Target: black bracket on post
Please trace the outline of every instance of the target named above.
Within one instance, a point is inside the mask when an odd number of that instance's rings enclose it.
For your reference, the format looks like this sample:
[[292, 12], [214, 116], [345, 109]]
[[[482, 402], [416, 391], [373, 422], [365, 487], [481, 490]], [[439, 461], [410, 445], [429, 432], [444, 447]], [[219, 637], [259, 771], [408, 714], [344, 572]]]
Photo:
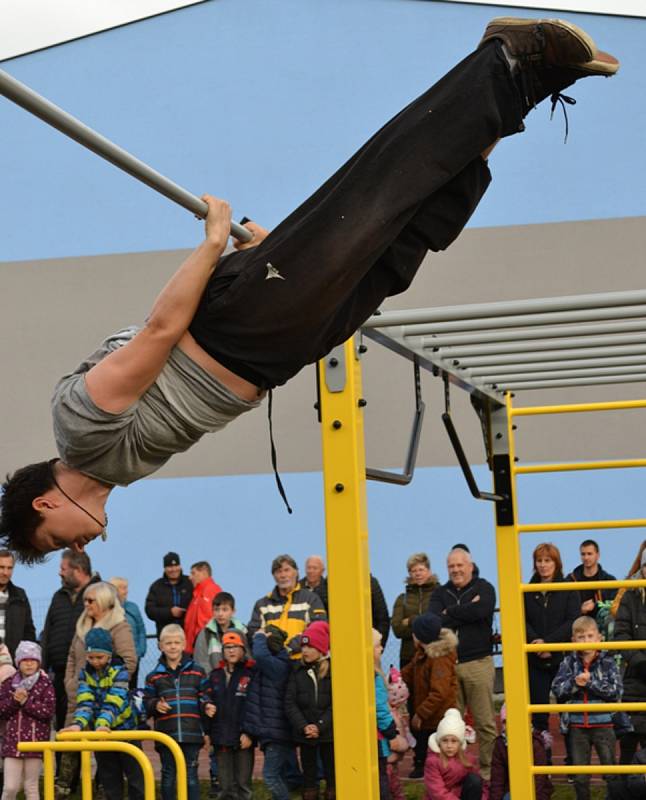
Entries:
[[483, 492], [478, 487], [467, 458], [462, 447], [457, 431], [453, 423], [450, 412], [450, 387], [448, 376], [444, 373], [445, 393], [445, 411], [441, 416], [451, 443], [469, 489], [474, 498], [496, 502], [502, 501], [508, 499], [502, 495], [489, 492]]
[[418, 362], [416, 358], [413, 363], [414, 369], [415, 401], [415, 410], [409, 446], [404, 468], [402, 473], [398, 473], [366, 467], [366, 479], [399, 485], [408, 485], [412, 480], [416, 463], [425, 408], [425, 404], [422, 399], [421, 393], [420, 370]]

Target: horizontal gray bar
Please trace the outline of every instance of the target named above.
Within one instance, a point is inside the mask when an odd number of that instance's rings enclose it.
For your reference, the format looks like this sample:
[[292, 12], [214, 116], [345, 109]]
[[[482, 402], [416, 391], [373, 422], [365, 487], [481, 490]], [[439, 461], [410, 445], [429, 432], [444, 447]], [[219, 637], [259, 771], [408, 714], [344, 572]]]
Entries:
[[407, 325], [423, 323], [502, 316], [513, 314], [535, 313], [621, 306], [640, 304], [646, 303], [646, 291], [624, 291], [626, 292], [605, 293], [534, 299], [477, 304], [450, 306], [432, 309], [414, 309], [398, 311], [385, 311], [368, 319], [362, 327], [377, 327]]
[[552, 381], [534, 381], [517, 383], [499, 384], [498, 389], [502, 391], [517, 391], [535, 389], [544, 389], [561, 388], [579, 386], [646, 382], [646, 372], [645, 374], [626, 377], [608, 377], [572, 379], [568, 379]]
[[[568, 359], [585, 360], [589, 357], [594, 358], [613, 356], [636, 355], [646, 355], [646, 347], [642, 345], [628, 345], [616, 347], [604, 347], [584, 349], [565, 349], [551, 352], [547, 355], [542, 352], [523, 354], [522, 361], [529, 363], [544, 362], [545, 358], [556, 359]], [[520, 357], [516, 354], [504, 355], [475, 356], [456, 359], [457, 365], [447, 357], [451, 365], [463, 367], [470, 367], [505, 364], [516, 364]]]
[[508, 365], [495, 365], [469, 368], [466, 374], [472, 377], [490, 376], [494, 369], [497, 376], [501, 378], [505, 375], [520, 371], [531, 372], [537, 372], [547, 370], [557, 370], [562, 371], [586, 368], [630, 366], [636, 371], [646, 370], [646, 356], [636, 355], [638, 356], [608, 357], [604, 359], [583, 359], [575, 360], [571, 359], [559, 361], [548, 361], [530, 364], [517, 361]]
[[633, 366], [570, 370], [565, 374], [561, 371], [519, 372], [508, 374], [499, 374], [491, 373], [478, 379], [497, 388], [510, 382], [515, 382], [563, 379], [620, 375], [643, 375], [646, 371], [646, 364], [637, 367]]

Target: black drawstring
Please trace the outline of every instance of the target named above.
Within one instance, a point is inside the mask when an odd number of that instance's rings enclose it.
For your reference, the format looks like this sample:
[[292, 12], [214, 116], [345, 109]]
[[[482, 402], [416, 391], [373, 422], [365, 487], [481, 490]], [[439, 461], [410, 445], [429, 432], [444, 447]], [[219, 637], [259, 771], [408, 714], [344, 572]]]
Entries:
[[560, 102], [563, 111], [565, 122], [565, 131], [564, 144], [567, 143], [569, 128], [568, 117], [566, 109], [566, 104], [571, 105], [576, 105], [576, 99], [562, 94], [557, 91], [550, 96], [551, 104], [550, 120], [552, 120], [556, 105]]
[[277, 467], [277, 455], [273, 435], [272, 412], [272, 405], [273, 397], [272, 390], [268, 389], [268, 413], [272, 466], [274, 471], [277, 487], [289, 514], [293, 513], [292, 509], [289, 504]]

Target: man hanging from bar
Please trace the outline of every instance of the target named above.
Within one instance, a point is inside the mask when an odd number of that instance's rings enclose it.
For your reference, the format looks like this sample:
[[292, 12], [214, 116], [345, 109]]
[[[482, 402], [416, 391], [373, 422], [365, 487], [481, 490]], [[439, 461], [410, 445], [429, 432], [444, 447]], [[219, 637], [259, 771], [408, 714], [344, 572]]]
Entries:
[[37, 562], [50, 551], [70, 546], [79, 551], [106, 530], [105, 504], [114, 485], [127, 485], [158, 470], [174, 453], [185, 451], [205, 433], [217, 431], [244, 412], [257, 407], [266, 391], [282, 384], [352, 335], [386, 298], [407, 289], [428, 250], [442, 251], [456, 239], [475, 209], [491, 179], [486, 158], [498, 140], [524, 130], [524, 116], [546, 97], [556, 106], [564, 89], [586, 75], [612, 76], [620, 65], [615, 58], [598, 50], [587, 33], [565, 21], [498, 18], [490, 22], [477, 49], [374, 135], [344, 166], [270, 234], [251, 222], [252, 241], [223, 257], [232, 218], [226, 202], [207, 196], [206, 238], [184, 262], [159, 295], [143, 328], [129, 328], [107, 339], [96, 352], [57, 384], [52, 402], [54, 433], [60, 458], [25, 466], [5, 481], [0, 502], [0, 536], [23, 562]]

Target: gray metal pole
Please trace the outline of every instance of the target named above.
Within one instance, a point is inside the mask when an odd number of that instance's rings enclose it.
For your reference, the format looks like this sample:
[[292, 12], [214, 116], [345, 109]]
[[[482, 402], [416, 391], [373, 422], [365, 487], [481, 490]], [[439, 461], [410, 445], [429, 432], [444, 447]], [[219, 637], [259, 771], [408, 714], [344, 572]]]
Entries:
[[528, 373], [535, 372], [542, 372], [546, 370], [557, 371], [566, 371], [586, 368], [601, 368], [627, 366], [632, 366], [635, 371], [646, 372], [646, 358], [643, 354], [635, 356], [611, 357], [601, 359], [589, 359], [553, 361], [548, 361], [531, 364], [516, 361], [507, 365], [493, 365], [486, 367], [475, 367], [467, 368], [470, 377], [492, 376], [495, 371], [495, 376], [501, 379], [508, 374], [522, 372]]
[[[5, 72], [0, 69], [0, 92], [4, 96], [85, 147], [193, 213], [203, 219], [207, 215], [208, 207], [204, 201], [173, 182], [107, 139]], [[253, 236], [247, 229], [232, 221], [230, 234], [242, 242], [249, 242]]]
[[454, 359], [447, 355], [446, 359], [455, 367], [461, 367], [465, 368], [518, 363], [519, 359], [528, 363], [542, 362], [547, 358], [552, 360], [561, 359], [568, 359], [585, 360], [589, 358], [599, 358], [629, 355], [646, 355], [646, 347], [642, 345], [626, 345], [624, 346], [613, 346], [593, 348], [582, 348], [551, 351], [547, 355], [543, 352], [516, 354], [481, 356], [476, 355]]
[[517, 383], [531, 381], [545, 381], [618, 375], [643, 375], [646, 369], [645, 364], [637, 367], [633, 366], [597, 368], [589, 369], [585, 368], [570, 370], [565, 373], [561, 371], [522, 372], [499, 374], [492, 372], [476, 379], [490, 385], [506, 385], [510, 383]]
[[551, 381], [543, 381], [502, 384], [498, 384], [498, 390], [503, 391], [517, 391], [535, 389], [548, 389], [581, 386], [628, 383], [637, 383], [646, 382], [646, 372], [645, 374], [630, 376], [587, 378], [576, 378]]

